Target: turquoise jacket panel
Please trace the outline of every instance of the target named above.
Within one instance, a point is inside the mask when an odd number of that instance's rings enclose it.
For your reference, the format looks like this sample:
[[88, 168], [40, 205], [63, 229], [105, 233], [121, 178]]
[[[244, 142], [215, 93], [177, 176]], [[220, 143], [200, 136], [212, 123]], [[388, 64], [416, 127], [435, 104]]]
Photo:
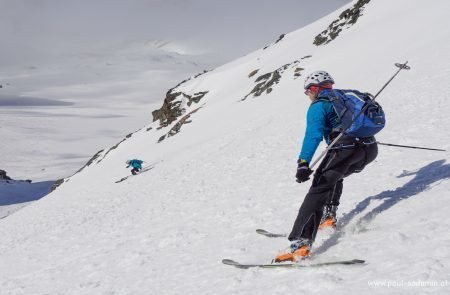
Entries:
[[139, 169], [142, 169], [142, 165], [143, 161], [135, 159], [134, 159], [132, 160], [131, 160], [127, 167], [127, 168], [131, 166], [131, 167]]
[[306, 118], [307, 120], [305, 135], [303, 141], [301, 151], [299, 155], [299, 159], [302, 159], [308, 162], [311, 162], [315, 152], [323, 138], [328, 143], [330, 143], [329, 136], [332, 130], [338, 130], [340, 126], [340, 122], [338, 116], [335, 111], [332, 103], [326, 99], [320, 98], [333, 90], [323, 90], [319, 95], [317, 100], [312, 103], [308, 109]]

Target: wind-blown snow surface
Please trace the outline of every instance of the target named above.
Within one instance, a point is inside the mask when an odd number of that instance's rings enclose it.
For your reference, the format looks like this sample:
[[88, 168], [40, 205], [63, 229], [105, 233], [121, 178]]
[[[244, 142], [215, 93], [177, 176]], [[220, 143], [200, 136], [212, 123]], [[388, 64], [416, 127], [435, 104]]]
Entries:
[[[402, 293], [409, 294], [446, 293], [450, 292], [450, 238], [447, 234], [450, 175], [449, 153], [380, 147], [379, 158], [364, 171], [346, 180], [339, 213], [340, 227], [337, 233], [319, 233], [312, 260], [320, 261], [360, 258], [368, 262], [362, 266], [339, 266], [297, 270], [237, 269], [221, 264], [223, 257], [245, 262], [269, 262], [278, 251], [289, 245], [285, 239], [268, 239], [253, 232], [259, 227], [278, 232], [289, 232], [309, 184], [297, 184], [294, 180], [296, 160], [304, 130], [308, 100], [302, 92], [303, 76], [294, 80], [294, 68], [289, 66], [271, 93], [240, 101], [256, 85], [247, 74], [258, 68], [261, 75], [308, 55], [313, 57], [299, 61], [305, 72], [326, 68], [335, 77], [337, 88], [357, 88], [375, 93], [395, 71], [393, 63], [408, 60], [412, 68], [409, 72], [402, 72], [378, 98], [387, 112], [388, 124], [378, 139], [384, 142], [435, 147], [450, 149], [448, 126], [450, 120], [445, 112], [450, 106], [449, 66], [450, 36], [447, 15], [450, 5], [449, 1], [399, 1], [371, 1], [356, 24], [325, 47], [312, 46], [312, 39], [339, 15], [338, 11], [304, 28], [286, 35], [284, 39], [266, 49], [255, 52], [181, 85], [179, 90], [189, 92], [210, 91], [199, 103], [205, 106], [192, 116], [192, 123], [183, 126], [180, 133], [157, 144], [157, 140], [171, 127], [156, 130], [154, 123], [138, 132], [98, 161], [72, 177], [51, 195], [0, 221], [0, 287], [3, 294], [266, 294], [307, 293], [360, 294], [367, 291], [371, 294]], [[143, 158], [148, 164], [156, 163], [154, 169], [117, 184], [113, 182], [128, 174], [123, 161], [133, 157]], [[199, 106], [194, 104], [187, 111]]]

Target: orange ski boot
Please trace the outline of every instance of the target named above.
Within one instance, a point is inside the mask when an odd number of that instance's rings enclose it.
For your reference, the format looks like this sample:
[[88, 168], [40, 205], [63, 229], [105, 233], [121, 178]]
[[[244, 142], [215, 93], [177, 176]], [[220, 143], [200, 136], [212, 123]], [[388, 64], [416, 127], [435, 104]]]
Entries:
[[301, 240], [296, 240], [291, 243], [289, 251], [280, 254], [272, 261], [276, 263], [285, 262], [289, 261], [290, 262], [298, 262], [308, 257], [309, 256], [312, 242], [308, 239], [299, 239]]
[[323, 219], [322, 220], [319, 226], [319, 229], [334, 228], [336, 228], [336, 223], [337, 221], [335, 217], [333, 216], [329, 216]]
[[337, 206], [329, 205], [328, 204], [325, 208], [322, 220], [321, 221], [319, 227], [319, 229], [333, 228], [333, 229], [337, 227], [336, 226], [337, 221], [336, 216]]

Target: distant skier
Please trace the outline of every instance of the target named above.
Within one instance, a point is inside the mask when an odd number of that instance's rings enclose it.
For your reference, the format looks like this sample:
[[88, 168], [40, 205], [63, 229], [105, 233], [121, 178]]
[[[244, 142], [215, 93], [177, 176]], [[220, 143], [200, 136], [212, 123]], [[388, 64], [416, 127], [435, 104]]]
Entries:
[[128, 166], [125, 168], [133, 167], [133, 169], [131, 171], [132, 174], [135, 175], [141, 170], [142, 170], [142, 164], [144, 161], [136, 159], [132, 159], [134, 160], [127, 160], [126, 163]]
[[[326, 155], [316, 171], [310, 188], [300, 208], [291, 233], [288, 238], [291, 244], [288, 252], [282, 253], [275, 258], [275, 262], [292, 261], [296, 262], [309, 256], [310, 250], [319, 228], [330, 226], [334, 227], [336, 223], [336, 212], [342, 192], [344, 178], [354, 173], [361, 172], [365, 166], [374, 160], [379, 152], [374, 136], [362, 137], [355, 137], [347, 135], [343, 135], [330, 151]], [[306, 182], [313, 172], [308, 166], [323, 137], [328, 144], [339, 135], [343, 128], [341, 118], [337, 113], [331, 101], [340, 90], [333, 90], [334, 80], [326, 71], [316, 71], [307, 77], [304, 85], [305, 93], [312, 101], [307, 113], [307, 125], [301, 151], [299, 156], [296, 177], [298, 183]], [[346, 93], [343, 89], [341, 93]]]

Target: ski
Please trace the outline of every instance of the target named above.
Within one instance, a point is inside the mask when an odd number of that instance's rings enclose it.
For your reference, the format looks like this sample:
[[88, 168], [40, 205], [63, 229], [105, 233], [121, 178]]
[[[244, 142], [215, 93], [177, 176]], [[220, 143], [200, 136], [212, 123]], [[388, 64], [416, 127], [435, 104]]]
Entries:
[[335, 261], [304, 264], [296, 263], [291, 263], [283, 264], [285, 263], [263, 264], [242, 264], [233, 260], [229, 259], [223, 259], [222, 262], [224, 264], [233, 266], [241, 269], [258, 268], [300, 268], [315, 267], [319, 267], [337, 265], [349, 265], [364, 264], [366, 261], [358, 259]]
[[256, 229], [256, 233], [263, 235], [270, 238], [287, 237], [287, 234], [273, 233], [267, 231], [263, 229]]
[[143, 173], [153, 169], [154, 167], [155, 166], [150, 166], [145, 168], [140, 171], [135, 175], [129, 175], [120, 179], [120, 180], [115, 181], [115, 183], [119, 183], [129, 178], [129, 177], [136, 176]]
[[115, 183], [119, 183], [125, 180], [129, 177], [131, 176], [127, 176], [125, 177], [124, 177], [119, 180], [115, 181]]
[[[256, 229], [256, 233], [257, 233], [270, 238], [284, 238], [288, 236], [287, 234], [283, 233], [274, 233], [267, 231], [263, 229]], [[332, 227], [328, 227], [326, 228], [320, 229], [321, 231], [325, 231]]]

